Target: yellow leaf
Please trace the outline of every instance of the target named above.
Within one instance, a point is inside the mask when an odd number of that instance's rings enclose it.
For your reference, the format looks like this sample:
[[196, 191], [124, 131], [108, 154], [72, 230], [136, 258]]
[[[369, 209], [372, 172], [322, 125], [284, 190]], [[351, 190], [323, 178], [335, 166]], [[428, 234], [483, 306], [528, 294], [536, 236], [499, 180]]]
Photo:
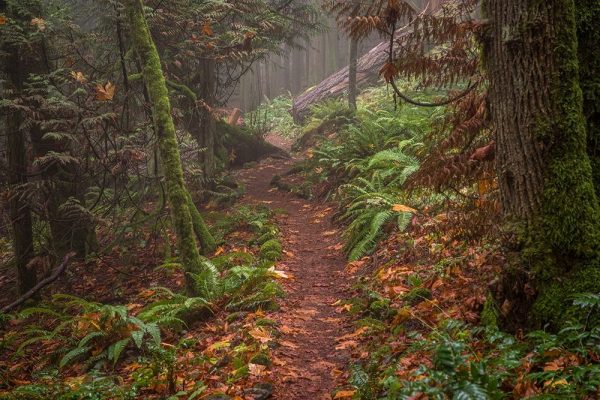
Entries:
[[345, 391], [340, 391], [335, 394], [334, 399], [335, 400], [340, 399], [344, 399], [353, 397], [356, 393], [356, 390], [343, 390]]
[[216, 249], [218, 250], [216, 250], [214, 255], [217, 256], [218, 256], [225, 253], [225, 249], [221, 246]]
[[96, 99], [100, 101], [108, 101], [113, 99], [115, 94], [116, 88], [117, 87], [110, 82], [106, 83], [108, 84], [102, 85], [98, 84], [96, 87]]
[[40, 31], [44, 31], [46, 29], [46, 25], [45, 21], [41, 18], [33, 18], [31, 21], [31, 25], [36, 26]]
[[405, 205], [399, 204], [394, 204], [392, 208], [392, 210], [396, 212], [400, 212], [413, 213], [413, 214], [417, 213], [417, 210], [414, 209]]
[[292, 275], [288, 275], [286, 272], [278, 270], [276, 270], [274, 266], [270, 268], [269, 269], [268, 271], [271, 276], [277, 279], [293, 279], [293, 277]]
[[77, 82], [81, 83], [85, 83], [87, 80], [87, 79], [82, 72], [76, 71], [71, 71], [71, 75]]

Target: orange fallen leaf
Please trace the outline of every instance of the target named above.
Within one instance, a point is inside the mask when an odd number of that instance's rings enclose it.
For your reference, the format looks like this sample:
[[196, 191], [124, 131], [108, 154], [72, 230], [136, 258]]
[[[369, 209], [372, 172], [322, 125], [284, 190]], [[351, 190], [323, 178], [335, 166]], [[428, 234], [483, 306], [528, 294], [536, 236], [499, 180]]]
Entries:
[[208, 36], [213, 36], [214, 34], [214, 32], [210, 24], [209, 23], [205, 23], [202, 28], [202, 34]]
[[4, 15], [0, 15], [0, 25], [5, 25], [8, 21], [8, 20]]
[[413, 214], [418, 212], [414, 209], [405, 205], [399, 204], [395, 204], [392, 206], [392, 210], [396, 212], [400, 212], [413, 213]]
[[100, 101], [108, 101], [113, 99], [115, 95], [116, 90], [116, 86], [114, 85], [110, 82], [108, 82], [108, 83], [104, 85], [98, 84], [96, 87], [96, 99]]
[[225, 253], [225, 249], [221, 246], [217, 248], [214, 255], [217, 256], [218, 256]]
[[345, 391], [340, 391], [335, 394], [334, 399], [335, 400], [340, 399], [344, 399], [353, 397], [356, 393], [356, 390], [343, 390]]

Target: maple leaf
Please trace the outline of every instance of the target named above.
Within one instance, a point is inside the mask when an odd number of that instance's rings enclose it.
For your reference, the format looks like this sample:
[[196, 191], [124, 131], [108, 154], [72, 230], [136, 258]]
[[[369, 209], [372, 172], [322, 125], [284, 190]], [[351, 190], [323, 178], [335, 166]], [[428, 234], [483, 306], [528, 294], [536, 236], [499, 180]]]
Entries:
[[71, 71], [70, 75], [78, 82], [83, 84], [83, 83], [87, 82], [87, 79], [82, 72], [78, 71]]
[[256, 340], [257, 340], [262, 343], [267, 343], [272, 340], [270, 333], [263, 328], [258, 327], [249, 331], [248, 334]]
[[104, 85], [98, 84], [96, 87], [96, 99], [100, 101], [109, 101], [113, 99], [115, 94], [116, 88], [117, 87], [110, 82], [108, 82], [108, 83]]
[[36, 26], [40, 31], [44, 31], [46, 28], [46, 23], [44, 19], [40, 18], [33, 18], [30, 23], [32, 24], [30, 25]]
[[392, 210], [396, 212], [399, 212], [414, 213], [412, 214], [417, 213], [417, 210], [412, 208], [405, 205], [399, 204], [395, 204], [392, 206]]
[[0, 15], [0, 25], [5, 25], [8, 21], [7, 17], [3, 16], [5, 15]]

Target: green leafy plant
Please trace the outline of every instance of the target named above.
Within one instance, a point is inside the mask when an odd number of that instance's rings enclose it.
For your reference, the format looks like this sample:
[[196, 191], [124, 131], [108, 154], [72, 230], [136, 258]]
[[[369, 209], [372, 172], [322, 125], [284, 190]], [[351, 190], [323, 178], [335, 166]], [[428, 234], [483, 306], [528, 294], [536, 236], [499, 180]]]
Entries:
[[60, 342], [59, 352], [61, 356], [58, 365], [61, 369], [76, 361], [83, 361], [90, 366], [109, 363], [114, 367], [121, 358], [125, 349], [131, 345], [141, 351], [147, 350], [149, 342], [158, 347], [161, 343], [161, 334], [158, 324], [151, 322], [147, 323], [130, 314], [126, 306], [116, 306], [97, 303], [73, 296], [67, 295], [54, 295], [51, 303], [37, 307], [25, 309], [19, 314], [23, 318], [35, 316], [47, 316], [50, 320], [50, 328], [32, 326], [25, 333], [29, 338], [20, 345], [17, 354], [34, 344], [42, 342]]

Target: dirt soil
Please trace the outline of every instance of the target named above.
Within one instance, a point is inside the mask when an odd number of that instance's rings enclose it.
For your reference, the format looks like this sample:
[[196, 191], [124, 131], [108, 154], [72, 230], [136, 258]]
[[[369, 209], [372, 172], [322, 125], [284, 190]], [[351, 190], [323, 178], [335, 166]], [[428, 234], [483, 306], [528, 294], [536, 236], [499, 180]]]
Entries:
[[[279, 323], [280, 332], [279, 345], [274, 351], [274, 363], [272, 375], [275, 384], [274, 399], [318, 400], [332, 398], [332, 391], [344, 382], [342, 371], [349, 360], [349, 353], [344, 344], [344, 335], [351, 333], [351, 326], [343, 309], [335, 302], [349, 297], [349, 276], [345, 271], [346, 260], [341, 251], [341, 233], [331, 222], [332, 207], [327, 204], [308, 201], [270, 187], [273, 175], [281, 175], [290, 169], [296, 160], [267, 159], [256, 166], [239, 172], [238, 177], [246, 186], [246, 195], [244, 201], [248, 204], [261, 204], [284, 212], [278, 216], [285, 256], [276, 268], [294, 276], [285, 285], [286, 295], [280, 302], [280, 310], [271, 317]], [[269, 141], [288, 150], [289, 142], [272, 136]]]

